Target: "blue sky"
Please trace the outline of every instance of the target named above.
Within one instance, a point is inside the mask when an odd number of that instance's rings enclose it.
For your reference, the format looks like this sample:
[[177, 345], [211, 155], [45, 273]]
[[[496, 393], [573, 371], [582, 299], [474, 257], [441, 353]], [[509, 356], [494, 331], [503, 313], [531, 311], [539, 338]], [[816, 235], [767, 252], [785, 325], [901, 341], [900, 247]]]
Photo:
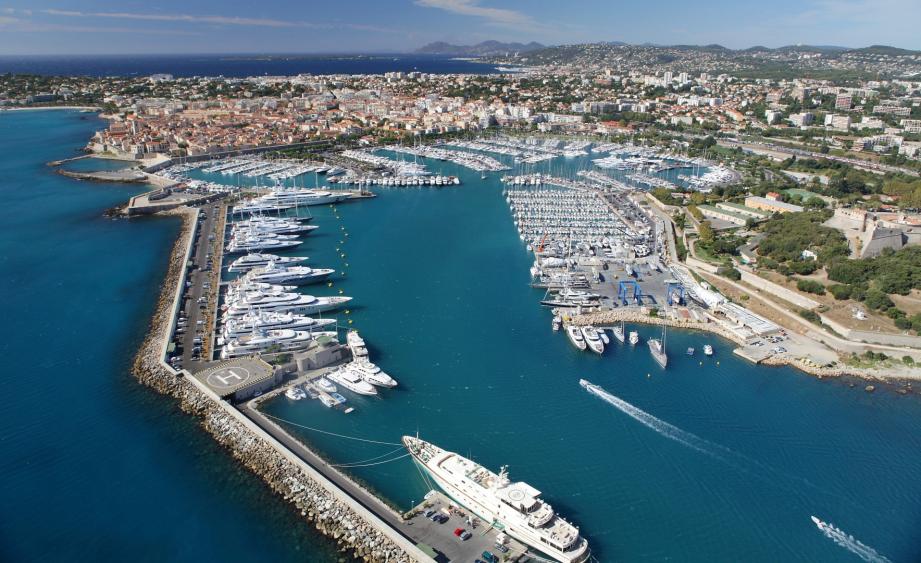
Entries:
[[719, 43], [735, 49], [759, 44], [773, 47], [799, 43], [851, 46], [885, 44], [921, 50], [921, 0], [774, 0], [770, 2], [748, 2], [744, 0], [659, 0], [655, 2], [612, 0], [358, 0], [320, 1], [168, 0], [155, 2], [96, 0], [48, 2], [41, 0], [0, 0], [0, 55], [37, 54], [156, 53], [213, 53], [406, 52], [436, 40], [467, 44], [490, 39], [539, 42], [549, 44], [618, 40], [632, 43], [691, 44]]

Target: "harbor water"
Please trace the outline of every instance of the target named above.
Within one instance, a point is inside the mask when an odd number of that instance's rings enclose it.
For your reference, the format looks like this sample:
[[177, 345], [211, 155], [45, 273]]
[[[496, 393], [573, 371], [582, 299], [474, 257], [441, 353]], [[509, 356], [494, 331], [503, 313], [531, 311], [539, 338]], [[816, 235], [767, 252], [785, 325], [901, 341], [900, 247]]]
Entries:
[[144, 187], [74, 181], [54, 173], [44, 162], [75, 156], [94, 130], [106, 125], [94, 115], [68, 111], [0, 112], [0, 185], [4, 214], [0, 227], [0, 289], [4, 321], [0, 326], [4, 404], [0, 416], [0, 561], [97, 562], [146, 561], [335, 561], [338, 556], [328, 541], [312, 531], [287, 503], [274, 496], [261, 480], [247, 472], [168, 399], [138, 384], [129, 373], [130, 365], [154, 309], [170, 251], [180, 228], [178, 219], [113, 220], [102, 217], [103, 210], [123, 202]]
[[[403, 510], [419, 502], [429, 488], [408, 458], [378, 464], [399, 454], [399, 436], [412, 433], [474, 459], [494, 470], [507, 463], [512, 477], [532, 484], [588, 537], [598, 560], [761, 561], [858, 561], [856, 553], [867, 546], [892, 561], [914, 561], [921, 557], [918, 527], [921, 522], [921, 438], [915, 430], [921, 419], [921, 401], [881, 385], [870, 395], [858, 381], [817, 379], [792, 369], [755, 366], [731, 354], [731, 344], [707, 333], [673, 330], [667, 334], [668, 368], [663, 371], [651, 358], [645, 340], [662, 335], [659, 328], [627, 325], [643, 338], [637, 347], [613, 343], [603, 357], [577, 352], [562, 333], [551, 332], [549, 312], [537, 304], [544, 292], [528, 287], [531, 258], [515, 229], [496, 173], [481, 181], [479, 174], [448, 163], [430, 162], [432, 172], [459, 175], [464, 185], [446, 188], [374, 188], [378, 199], [311, 209], [319, 229], [293, 254], [310, 255], [310, 264], [340, 270], [331, 287], [317, 285], [303, 291], [354, 296], [350, 309], [339, 314], [341, 325], [357, 328], [370, 346], [372, 360], [401, 382], [398, 389], [382, 391], [379, 399], [345, 393], [356, 410], [349, 415], [323, 407], [318, 401], [275, 399], [263, 409], [336, 463], [357, 465], [348, 471]], [[584, 377], [612, 394], [607, 401], [585, 391], [577, 382]], [[835, 524], [821, 531], [810, 517]], [[707, 342], [715, 348], [711, 358], [699, 352]], [[351, 437], [395, 444], [370, 444]]]

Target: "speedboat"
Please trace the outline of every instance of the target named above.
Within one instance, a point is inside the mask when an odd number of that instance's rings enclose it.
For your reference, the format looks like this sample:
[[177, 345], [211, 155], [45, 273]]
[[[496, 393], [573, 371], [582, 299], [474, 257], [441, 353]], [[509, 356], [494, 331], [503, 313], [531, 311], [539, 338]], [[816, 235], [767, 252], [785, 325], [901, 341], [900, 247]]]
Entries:
[[364, 380], [360, 374], [348, 366], [344, 366], [327, 374], [326, 377], [330, 380], [355, 393], [363, 395], [377, 395], [377, 391], [374, 386]]
[[324, 406], [332, 408], [338, 405], [338, 401], [327, 394], [320, 394], [319, 399]]
[[606, 333], [606, 331], [602, 329], [597, 329], [598, 334], [603, 344], [606, 346], [610, 344], [610, 340]]
[[632, 345], [636, 345], [639, 341], [639, 337], [638, 332], [632, 330], [629, 334], [629, 343]]
[[707, 344], [703, 347], [704, 354], [707, 356], [712, 356], [713, 354], [713, 349], [711, 345]]
[[695, 352], [695, 349], [692, 347], [688, 347], [686, 352], [688, 356], [693, 356]]
[[591, 326], [582, 326], [581, 330], [588, 348], [592, 351], [598, 354], [603, 354], [604, 350], [604, 344], [601, 340], [597, 330]]
[[582, 332], [579, 327], [572, 325], [566, 326], [566, 332], [568, 337], [571, 342], [577, 349], [582, 350], [586, 350], [587, 346], [585, 339]]
[[340, 405], [346, 403], [347, 401], [346, 397], [345, 397], [337, 392], [332, 392], [328, 395], [337, 403], [335, 404]]
[[376, 365], [367, 360], [359, 360], [351, 362], [350, 367], [355, 371], [366, 381], [376, 386], [391, 388], [397, 386], [397, 381], [384, 372]]
[[555, 332], [559, 331], [562, 325], [562, 320], [560, 316], [555, 314], [552, 320], [552, 330]]

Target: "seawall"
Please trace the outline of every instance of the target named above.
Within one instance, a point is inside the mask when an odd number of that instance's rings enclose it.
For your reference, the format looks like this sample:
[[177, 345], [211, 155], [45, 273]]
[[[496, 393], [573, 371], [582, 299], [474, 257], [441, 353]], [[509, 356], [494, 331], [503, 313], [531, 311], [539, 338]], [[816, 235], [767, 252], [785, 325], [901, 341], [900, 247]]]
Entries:
[[183, 411], [200, 418], [205, 429], [247, 468], [260, 477], [278, 494], [297, 508], [302, 516], [322, 533], [335, 540], [341, 550], [365, 561], [398, 562], [425, 561], [431, 560], [411, 542], [381, 521], [285, 448], [231, 405], [219, 398], [185, 372], [172, 369], [164, 360], [170, 329], [181, 304], [181, 291], [185, 281], [187, 260], [193, 247], [198, 211], [186, 208], [167, 212], [182, 217], [183, 227], [170, 255], [169, 265], [147, 336], [143, 342], [134, 361], [133, 372], [139, 381], [161, 393], [177, 399]]

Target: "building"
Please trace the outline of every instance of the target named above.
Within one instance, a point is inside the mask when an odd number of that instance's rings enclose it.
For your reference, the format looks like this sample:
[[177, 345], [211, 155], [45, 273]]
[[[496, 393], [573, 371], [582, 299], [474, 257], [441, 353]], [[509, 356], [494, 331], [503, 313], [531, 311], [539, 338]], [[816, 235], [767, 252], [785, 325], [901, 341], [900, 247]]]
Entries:
[[847, 93], [840, 93], [836, 95], [835, 104], [835, 109], [838, 110], [850, 111], [852, 104], [852, 98], [851, 94]]
[[826, 114], [824, 122], [825, 126], [834, 129], [846, 130], [850, 128], [851, 122], [851, 117], [847, 115]]
[[748, 196], [745, 201], [745, 206], [757, 209], [768, 211], [774, 213], [801, 212], [804, 208], [800, 206], [766, 198], [757, 196]]
[[217, 394], [220, 398], [235, 401], [242, 401], [258, 395], [278, 385], [283, 380], [284, 374], [282, 369], [274, 367], [258, 357], [254, 356], [237, 358], [220, 362], [215, 366], [192, 375]]
[[791, 125], [798, 127], [805, 127], [810, 125], [814, 122], [815, 116], [810, 112], [804, 112], [796, 114], [791, 114], [789, 118]]
[[782, 112], [774, 110], [765, 110], [765, 120], [768, 125], [771, 125], [779, 123], [782, 117]]

